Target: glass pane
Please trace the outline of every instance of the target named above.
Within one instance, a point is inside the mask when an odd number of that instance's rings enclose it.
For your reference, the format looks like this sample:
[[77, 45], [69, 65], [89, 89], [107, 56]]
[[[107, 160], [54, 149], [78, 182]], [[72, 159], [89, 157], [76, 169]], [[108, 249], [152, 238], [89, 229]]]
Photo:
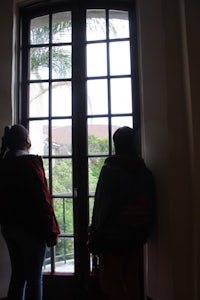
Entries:
[[72, 29], [71, 25], [71, 12], [61, 12], [59, 13], [53, 14], [52, 21], [52, 39], [53, 43], [71, 42]]
[[[91, 224], [92, 218], [93, 209], [94, 205], [94, 197], [90, 197], [89, 200], [89, 224]], [[93, 189], [96, 190], [96, 187]]]
[[87, 76], [100, 76], [107, 75], [107, 61], [106, 52], [107, 54], [106, 47], [106, 43], [98, 43], [96, 44], [91, 44], [87, 45]]
[[75, 239], [71, 238], [60, 237], [59, 239], [58, 237], [58, 242], [55, 248], [55, 271], [57, 272], [61, 272], [74, 273], [74, 240]]
[[107, 80], [88, 80], [87, 83], [87, 110], [89, 115], [106, 114], [108, 113], [108, 101], [107, 99], [108, 95]]
[[63, 78], [71, 78], [71, 46], [59, 46], [57, 47], [52, 47], [52, 78], [56, 79]]
[[65, 194], [71, 196], [72, 194], [72, 160], [70, 159], [58, 159], [54, 158], [52, 161], [52, 184], [53, 194], [56, 195], [61, 195]]
[[30, 44], [34, 45], [39, 44], [45, 44], [49, 43], [49, 16], [47, 15], [39, 17], [38, 17], [31, 20], [30, 25]]
[[49, 140], [48, 129], [48, 121], [46, 120], [41, 120], [37, 121], [30, 121], [29, 124], [29, 133], [31, 141], [31, 146], [30, 153], [33, 154], [37, 154], [43, 156], [43, 155], [47, 155], [49, 150], [48, 145]]
[[46, 248], [45, 260], [43, 266], [43, 270], [44, 274], [46, 272], [51, 272], [51, 256], [50, 249], [51, 248], [47, 247]]
[[95, 192], [97, 183], [101, 168], [102, 167], [105, 160], [105, 157], [90, 157], [88, 160], [88, 165], [89, 189], [89, 195], [93, 195]]
[[130, 75], [131, 70], [130, 65], [130, 45], [129, 41], [124, 41], [120, 42], [114, 42], [110, 43], [110, 74], [113, 75]]
[[111, 79], [111, 110], [112, 114], [121, 113], [131, 113], [132, 111], [132, 98], [131, 79], [129, 78], [119, 78], [115, 79]]
[[48, 116], [48, 110], [49, 112], [48, 106], [49, 108], [48, 101], [48, 84], [46, 83], [41, 83], [33, 83], [29, 85], [29, 117], [43, 117]]
[[47, 178], [48, 185], [49, 187], [49, 160], [45, 158], [41, 159], [43, 160], [43, 164], [45, 172], [46, 180]]
[[60, 81], [52, 83], [52, 116], [71, 116], [72, 114], [72, 90], [71, 81]]
[[60, 227], [61, 233], [61, 234], [65, 233], [69, 234], [73, 234], [74, 230], [73, 219], [73, 206], [72, 199], [64, 198], [57, 198], [53, 200], [55, 214]]
[[106, 118], [88, 118], [88, 154], [105, 154], [107, 155], [109, 151], [108, 148], [108, 119]]
[[109, 37], [110, 39], [123, 38], [129, 38], [129, 25], [128, 12], [124, 11], [114, 10], [110, 10], [109, 13]]
[[70, 155], [72, 154], [72, 132], [71, 119], [67, 119], [65, 120], [53, 120], [52, 123], [52, 154], [53, 156]]
[[112, 137], [114, 133], [119, 127], [125, 126], [132, 127], [133, 127], [133, 118], [130, 116], [125, 116], [121, 117], [112, 117]]
[[89, 9], [91, 10], [87, 10], [87, 19], [86, 23], [87, 37], [87, 41], [95, 40], [99, 40], [107, 38], [106, 37], [106, 27], [105, 10], [99, 9], [95, 10], [93, 9]]
[[48, 79], [49, 75], [49, 48], [47, 47], [36, 47], [30, 49], [30, 79], [33, 80]]

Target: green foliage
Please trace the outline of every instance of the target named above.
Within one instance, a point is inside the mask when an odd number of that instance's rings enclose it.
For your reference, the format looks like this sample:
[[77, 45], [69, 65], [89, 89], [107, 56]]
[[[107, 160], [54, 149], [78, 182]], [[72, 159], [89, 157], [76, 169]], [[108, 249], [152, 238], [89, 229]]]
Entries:
[[56, 198], [58, 199], [54, 199], [54, 208], [59, 225], [62, 233], [73, 233], [73, 207], [72, 198]]
[[63, 47], [54, 47], [52, 50], [52, 67], [53, 71], [57, 74], [57, 77], [61, 78], [61, 77], [65, 78], [67, 77], [67, 73], [68, 69], [70, 72], [71, 68], [71, 52]]
[[40, 26], [31, 28], [31, 34], [30, 38], [31, 40], [31, 44], [47, 44], [49, 41], [49, 26], [45, 25], [47, 26], [43, 25], [45, 26]]
[[53, 194], [61, 194], [72, 193], [72, 163], [71, 159], [55, 159], [53, 162], [52, 175], [53, 173]]
[[108, 154], [108, 140], [105, 138], [96, 137], [95, 135], [89, 135], [88, 138], [88, 145], [89, 153], [92, 154]]

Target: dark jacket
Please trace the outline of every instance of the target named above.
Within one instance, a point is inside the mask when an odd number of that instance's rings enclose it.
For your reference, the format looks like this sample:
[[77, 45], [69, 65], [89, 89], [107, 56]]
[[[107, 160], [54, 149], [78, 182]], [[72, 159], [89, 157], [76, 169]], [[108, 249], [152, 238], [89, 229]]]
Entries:
[[[115, 155], [106, 159], [101, 171], [98, 182], [95, 195], [95, 201], [93, 211], [92, 222], [89, 231], [91, 239], [98, 242], [103, 240], [108, 246], [109, 240], [116, 247], [115, 240], [119, 245], [119, 241], [123, 242], [123, 248], [125, 243], [129, 245], [135, 243], [136, 239], [134, 235], [136, 233], [136, 229], [134, 233], [134, 226], [125, 224], [123, 225], [120, 221], [122, 211], [125, 205], [136, 203], [141, 195], [147, 200], [148, 210], [150, 214], [150, 218], [148, 226], [148, 231], [153, 224], [153, 216], [155, 201], [155, 188], [152, 174], [140, 157], [119, 156]], [[144, 232], [144, 239], [147, 239], [149, 232]]]
[[17, 157], [12, 156], [2, 159], [0, 165], [0, 224], [4, 226], [10, 226], [21, 227], [29, 232], [33, 232], [42, 237], [47, 241], [47, 244], [53, 242], [60, 232], [58, 224], [54, 213], [50, 195], [48, 188], [41, 157], [34, 155], [25, 155]]

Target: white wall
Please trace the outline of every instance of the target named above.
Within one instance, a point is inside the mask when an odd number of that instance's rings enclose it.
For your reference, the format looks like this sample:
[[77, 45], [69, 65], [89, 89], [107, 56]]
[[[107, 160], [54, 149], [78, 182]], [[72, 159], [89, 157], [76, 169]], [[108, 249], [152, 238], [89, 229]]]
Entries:
[[[148, 246], [147, 295], [156, 300], [198, 300], [200, 296], [199, 288], [200, 284], [200, 245], [199, 240], [200, 232], [200, 206], [199, 202], [200, 196], [199, 174], [200, 166], [200, 141], [199, 137], [200, 127], [199, 117], [200, 113], [199, 74], [199, 33], [199, 0], [137, 0], [139, 44], [140, 90], [141, 96], [142, 143], [144, 157], [156, 175], [158, 195], [158, 212], [157, 229]], [[15, 76], [15, 67], [12, 74], [12, 53], [14, 40], [12, 10], [14, 0], [0, 1], [0, 32], [2, 41], [0, 51], [0, 135], [4, 126], [11, 123], [13, 113], [12, 108], [12, 84], [12, 80]], [[0, 236], [0, 298], [6, 295], [7, 288], [10, 271], [8, 255], [4, 242]]]

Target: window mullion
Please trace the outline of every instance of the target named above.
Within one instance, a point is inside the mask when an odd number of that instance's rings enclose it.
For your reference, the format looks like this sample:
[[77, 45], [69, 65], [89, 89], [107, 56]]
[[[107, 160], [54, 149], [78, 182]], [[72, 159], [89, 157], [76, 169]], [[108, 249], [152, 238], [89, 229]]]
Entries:
[[86, 138], [87, 134], [86, 129], [86, 113], [87, 109], [86, 104], [86, 47], [85, 39], [86, 31], [85, 32], [86, 24], [86, 17], [85, 10], [78, 7], [73, 11], [72, 23], [73, 33], [73, 49], [72, 64], [73, 68], [72, 75], [73, 86], [72, 91], [73, 127], [73, 184], [77, 192], [77, 197], [74, 198], [74, 205], [75, 213], [74, 217], [75, 231], [75, 235], [79, 235], [79, 238], [75, 239], [75, 270], [76, 274], [81, 275], [82, 281], [87, 275], [87, 269], [89, 265], [89, 260], [87, 260], [88, 254], [85, 241], [86, 241], [87, 228], [88, 224], [88, 214], [87, 199], [88, 195], [87, 170], [87, 147]]

